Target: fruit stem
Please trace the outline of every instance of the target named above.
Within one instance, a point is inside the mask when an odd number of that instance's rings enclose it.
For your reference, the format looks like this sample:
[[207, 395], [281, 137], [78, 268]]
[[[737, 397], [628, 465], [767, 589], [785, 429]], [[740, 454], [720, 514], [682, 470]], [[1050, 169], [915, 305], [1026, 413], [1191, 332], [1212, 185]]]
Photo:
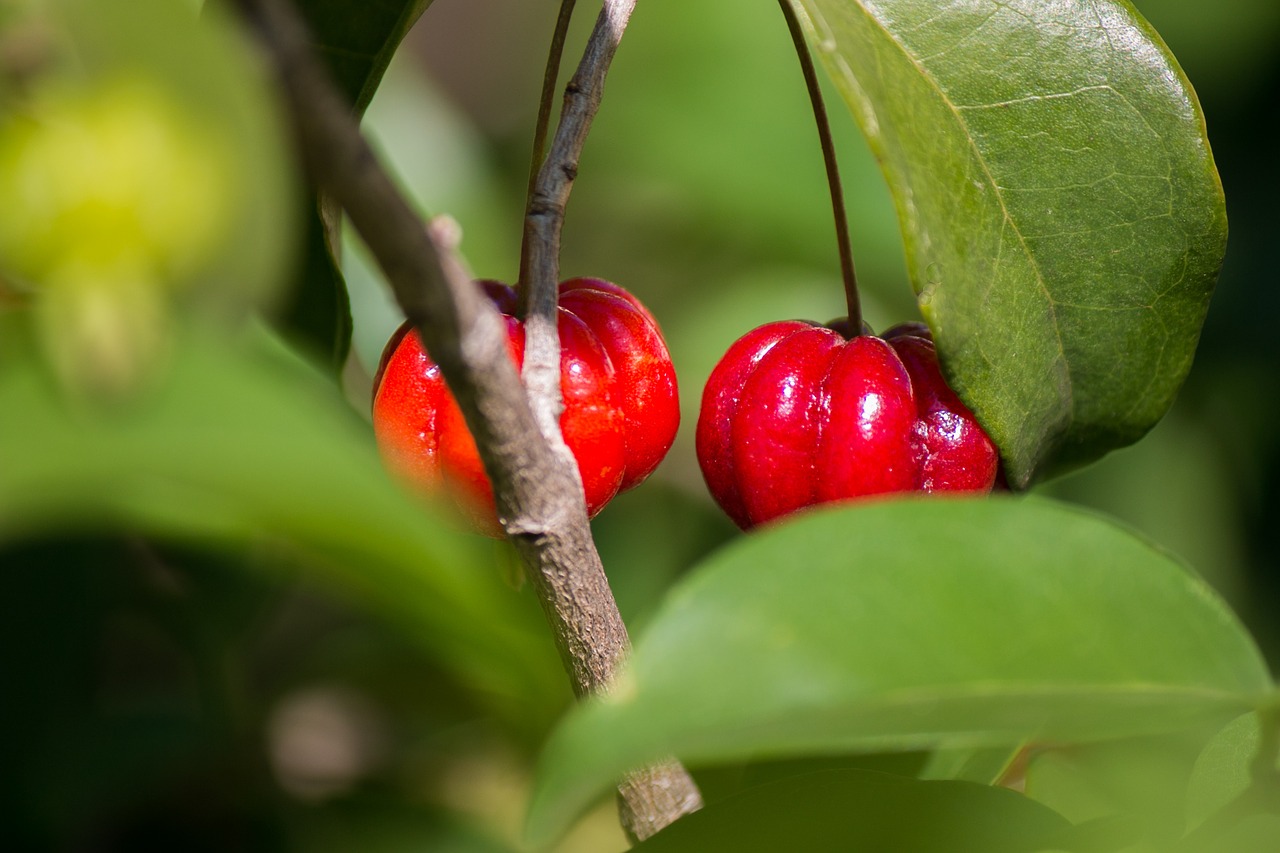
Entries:
[[841, 269], [847, 303], [849, 327], [856, 336], [862, 327], [862, 318], [844, 197], [830, 125], [813, 62], [800, 24], [790, 0], [779, 0], [801, 66], [817, 126], [830, 190]]
[[[527, 184], [525, 213], [531, 208], [540, 169], [546, 154], [548, 134], [554, 96], [560, 70], [563, 51], [576, 0], [562, 0], [546, 63], [532, 147], [530, 166]], [[516, 284], [517, 291], [522, 294], [530, 271], [529, 233], [525, 230], [522, 235], [519, 272]]]

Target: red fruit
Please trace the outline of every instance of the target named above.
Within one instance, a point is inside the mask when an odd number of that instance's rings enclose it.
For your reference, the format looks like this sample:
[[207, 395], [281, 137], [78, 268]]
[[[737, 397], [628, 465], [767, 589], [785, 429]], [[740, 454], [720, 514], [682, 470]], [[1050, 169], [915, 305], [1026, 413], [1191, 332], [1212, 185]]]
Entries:
[[908, 371], [916, 398], [918, 418], [913, 428], [913, 446], [920, 466], [916, 488], [926, 492], [957, 491], [990, 491], [993, 487], [999, 462], [996, 448], [971, 413], [946, 382], [939, 365], [935, 347], [927, 328], [919, 322], [897, 326], [885, 332], [884, 337], [894, 349]]
[[[657, 324], [644, 306], [621, 287], [598, 279], [578, 278], [561, 283], [558, 325], [561, 347], [561, 383], [564, 407], [560, 423], [565, 442], [576, 459], [583, 482], [588, 514], [594, 516], [618, 493], [637, 485], [656, 468], [673, 442], [680, 418], [674, 369]], [[436, 366], [406, 323], [388, 341], [374, 382], [373, 423], [378, 446], [389, 469], [423, 494], [447, 494], [475, 530], [500, 537], [492, 491], [476, 448], [455, 401]], [[511, 287], [493, 282], [480, 282], [487, 295], [504, 316], [512, 361], [521, 366], [524, 352], [524, 325], [513, 316], [517, 299]]]
[[860, 335], [848, 339], [833, 329], [799, 320], [762, 325], [734, 343], [714, 370], [704, 391], [696, 438], [697, 453], [710, 493], [743, 530], [815, 504], [895, 492], [990, 491], [999, 461], [995, 449], [970, 412], [944, 382], [928, 330], [921, 324], [904, 324], [879, 337]]

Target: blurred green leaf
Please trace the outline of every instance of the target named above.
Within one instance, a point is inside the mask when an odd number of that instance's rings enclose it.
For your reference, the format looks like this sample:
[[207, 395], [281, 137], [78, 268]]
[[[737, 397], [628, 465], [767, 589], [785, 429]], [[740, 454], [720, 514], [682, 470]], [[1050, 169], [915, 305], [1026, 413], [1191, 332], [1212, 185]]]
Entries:
[[[1188, 829], [1195, 829], [1234, 800], [1244, 795], [1254, 781], [1254, 768], [1262, 741], [1262, 724], [1258, 714], [1250, 713], [1239, 717], [1221, 729], [1208, 743], [1196, 761], [1186, 792], [1186, 816]], [[1276, 804], [1280, 786], [1272, 776], [1269, 793], [1261, 795]], [[1274, 768], [1280, 772], [1280, 759], [1276, 759]]]
[[0, 541], [58, 532], [127, 530], [214, 546], [253, 542], [278, 550], [276, 563], [297, 563], [420, 639], [464, 682], [542, 714], [559, 703], [560, 667], [549, 642], [493, 566], [490, 542], [451, 531], [392, 484], [382, 469], [369, 430], [319, 376], [282, 350], [236, 346], [189, 329], [162, 385], [135, 405], [105, 412], [75, 407], [60, 395], [53, 381], [30, 360], [9, 359], [0, 381]]
[[626, 770], [671, 753], [690, 763], [820, 752], [1011, 744], [1027, 739], [1076, 741], [1176, 729], [1254, 706], [1271, 687], [1266, 667], [1247, 632], [1201, 580], [1144, 541], [1097, 517], [1039, 499], [996, 498], [976, 500], [895, 500], [811, 512], [737, 541], [701, 564], [674, 590], [638, 641], [628, 675], [607, 699], [573, 710], [546, 747], [529, 823], [530, 836], [545, 841]]
[[846, 771], [853, 770], [883, 774], [904, 778], [917, 778], [927, 759], [927, 753], [895, 751], [882, 753], [844, 753], [720, 764], [696, 768], [693, 774], [705, 804], [713, 804], [757, 787], [790, 778], [831, 771]]
[[741, 853], [805, 850], [809, 853], [833, 853], [854, 850], [894, 851], [898, 853], [950, 853], [957, 850], [981, 850], [987, 853], [1043, 850], [1065, 840], [1071, 825], [1052, 811], [1012, 791], [964, 782], [938, 781], [925, 782], [862, 770], [832, 770], [795, 777], [764, 785], [689, 815], [632, 849], [640, 853], [698, 853], [725, 849]]
[[1027, 795], [1078, 823], [1108, 819], [1123, 821], [1154, 850], [1169, 850], [1184, 835], [1187, 788], [1193, 766], [1210, 730], [1199, 727], [1168, 734], [1032, 750], [1026, 769], [1025, 790]]
[[948, 6], [914, 0], [863, 3], [852, 0], [799, 0], [822, 56], [881, 160], [898, 208], [907, 249], [908, 267], [922, 312], [934, 331], [950, 380], [1000, 446], [1010, 482], [1021, 488], [1036, 478], [1085, 464], [1142, 436], [1166, 412], [1190, 365], [1225, 248], [1225, 206], [1198, 104], [1180, 69], [1159, 38], [1126, 2], [980, 2]]
[[1222, 831], [1205, 838], [1194, 837], [1192, 842], [1180, 848], [1188, 853], [1272, 853], [1280, 848], [1280, 815], [1272, 814], [1255, 814], [1237, 822]]
[[983, 784], [995, 784], [1007, 775], [1022, 753], [1025, 743], [1011, 746], [984, 748], [958, 748], [940, 749], [933, 752], [919, 774], [920, 779], [953, 780], [968, 781]]
[[367, 853], [410, 853], [414, 851], [430, 851], [434, 853], [514, 853], [509, 846], [477, 827], [469, 826], [458, 816], [389, 796], [383, 791], [376, 794], [355, 795], [317, 808], [295, 809], [291, 815], [291, 834], [297, 849], [313, 853], [346, 853], [357, 850]]

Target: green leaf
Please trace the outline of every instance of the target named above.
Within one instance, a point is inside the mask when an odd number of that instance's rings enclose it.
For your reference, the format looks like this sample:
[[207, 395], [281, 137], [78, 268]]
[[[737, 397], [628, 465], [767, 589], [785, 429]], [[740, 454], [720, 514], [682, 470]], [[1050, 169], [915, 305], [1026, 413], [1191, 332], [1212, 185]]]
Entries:
[[323, 201], [317, 201], [306, 223], [305, 248], [290, 296], [275, 323], [294, 345], [336, 374], [341, 371], [350, 349], [353, 331], [353, 321], [347, 284], [336, 257], [338, 253], [331, 246], [321, 207]]
[[475, 826], [459, 816], [391, 793], [379, 790], [375, 793], [361, 793], [324, 803], [320, 808], [313, 804], [291, 804], [289, 816], [291, 848], [312, 853], [346, 853], [356, 849], [366, 853], [405, 853], [416, 850], [437, 853], [514, 853], [511, 847], [493, 836], [498, 833]]
[[[303, 0], [298, 5], [310, 29], [315, 50], [324, 59], [338, 88], [358, 119], [372, 99], [398, 45], [432, 0], [382, 0], [374, 3], [351, 0]], [[352, 319], [346, 284], [336, 257], [338, 212], [323, 198], [318, 200], [307, 225], [305, 252], [290, 299], [281, 312], [279, 326], [294, 341], [336, 371], [342, 368], [351, 345]]]
[[1161, 735], [1036, 749], [1026, 766], [1025, 793], [1076, 823], [1105, 820], [1122, 821], [1154, 850], [1170, 850], [1184, 833], [1187, 786], [1197, 757], [1213, 727], [1197, 727]]
[[299, 0], [297, 6], [307, 22], [315, 49], [325, 60], [336, 83], [357, 116], [362, 115], [371, 100], [395, 50], [421, 14], [429, 7], [432, 0]]
[[742, 853], [802, 850], [811, 853], [843, 853], [850, 850], [876, 850], [903, 853], [950, 853], [959, 849], [991, 852], [1039, 851], [1064, 840], [1071, 826], [1056, 813], [1012, 791], [964, 782], [915, 780], [862, 770], [823, 771], [763, 785], [689, 815], [633, 849], [638, 853], [703, 853], [714, 850], [729, 850]]
[[422, 641], [463, 682], [544, 716], [561, 701], [563, 676], [544, 629], [495, 570], [490, 542], [450, 530], [395, 486], [383, 471], [368, 427], [332, 392], [332, 386], [282, 349], [238, 345], [189, 329], [149, 395], [117, 409], [92, 409], [66, 400], [35, 360], [7, 353], [0, 378], [0, 542], [79, 532], [125, 531], [215, 547], [254, 544], [263, 549], [263, 565], [296, 565]]
[[1246, 791], [1251, 781], [1250, 768], [1261, 741], [1261, 724], [1257, 714], [1251, 713], [1239, 716], [1216, 734], [1198, 758], [1187, 791], [1187, 819], [1189, 828], [1196, 827], [1212, 814]]
[[1188, 370], [1226, 246], [1225, 204], [1194, 94], [1167, 48], [1128, 3], [1100, 0], [1060, 2], [975, 0], [941, 6], [930, 0], [799, 0], [823, 59], [878, 155], [898, 208], [913, 286], [922, 312], [932, 328], [949, 378], [1000, 447], [1008, 477], [1014, 486], [1087, 463], [1142, 436], [1167, 411]]
[[[1259, 751], [1263, 746], [1263, 723], [1258, 713], [1251, 713], [1240, 716], [1224, 727], [1211, 739], [1197, 759], [1187, 788], [1186, 803], [1187, 827], [1193, 830], [1234, 801], [1246, 795], [1252, 785], [1259, 784], [1260, 789], [1253, 794], [1255, 800], [1275, 804], [1280, 790], [1280, 783], [1275, 775], [1254, 781]], [[1280, 773], [1280, 757], [1274, 757], [1271, 764]]]
[[1015, 768], [1016, 761], [1022, 756], [1026, 744], [1019, 743], [1011, 746], [980, 748], [960, 748], [940, 749], [933, 752], [918, 775], [920, 779], [955, 780], [968, 781], [983, 784], [996, 784]]
[[1280, 848], [1280, 814], [1255, 814], [1244, 818], [1207, 837], [1192, 836], [1192, 843], [1185, 844], [1179, 849], [1191, 853], [1272, 853]]
[[1252, 708], [1270, 684], [1265, 664], [1247, 632], [1208, 587], [1168, 555], [1098, 517], [1043, 500], [1006, 498], [964, 500], [918, 499], [888, 501], [814, 511], [739, 540], [702, 563], [673, 591], [637, 643], [630, 668], [613, 695], [573, 711], [547, 745], [528, 823], [532, 839], [548, 840], [623, 771], [672, 754], [692, 764], [829, 752], [1015, 744], [1024, 740], [1069, 742], [1171, 730]]

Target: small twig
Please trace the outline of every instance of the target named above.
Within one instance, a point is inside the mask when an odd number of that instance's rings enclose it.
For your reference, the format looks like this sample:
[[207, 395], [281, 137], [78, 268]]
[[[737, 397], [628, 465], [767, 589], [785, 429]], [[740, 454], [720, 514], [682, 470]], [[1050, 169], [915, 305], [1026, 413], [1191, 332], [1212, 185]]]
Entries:
[[[629, 642], [591, 535], [576, 466], [553, 447], [567, 454], [553, 418], [551, 442], [540, 428], [508, 354], [503, 321], [463, 268], [447, 235], [424, 227], [378, 162], [323, 68], [310, 53], [306, 31], [287, 0], [235, 0], [247, 21], [254, 26], [277, 69], [304, 164], [316, 184], [340, 203], [378, 262], [396, 298], [453, 391], [492, 482], [501, 523], [522, 557], [578, 696], [610, 690], [616, 668], [629, 652]], [[619, 785], [625, 830], [642, 839], [701, 805], [696, 786], [683, 768], [673, 763], [639, 771]], [[542, 311], [547, 292], [541, 292], [539, 316], [554, 318], [558, 226], [568, 188], [551, 181], [553, 231], [536, 230], [532, 256], [538, 259], [532, 289], [550, 291], [550, 312]], [[622, 29], [612, 17], [602, 47], [594, 35], [581, 83], [598, 102], [604, 67]], [[575, 163], [586, 126], [563, 141], [560, 132], [548, 164], [571, 154]], [[562, 123], [589, 122], [589, 116], [567, 98]], [[552, 388], [558, 400], [558, 346], [556, 342]]]
[[561, 404], [559, 385], [559, 344], [556, 324], [561, 230], [568, 198], [577, 173], [580, 154], [601, 101], [606, 74], [635, 5], [635, 0], [605, 0], [576, 72], [567, 84], [560, 119], [552, 145], [528, 201], [525, 223], [525, 254], [520, 267], [528, 273], [522, 282], [526, 340], [523, 376], [539, 426], [551, 442], [558, 441]]
[[[558, 80], [563, 49], [577, 0], [562, 0], [545, 66], [543, 84], [539, 99], [539, 107], [533, 140], [526, 196], [526, 204], [533, 198], [542, 164], [546, 155], [546, 145], [555, 88]], [[530, 232], [526, 230], [523, 235], [520, 256], [520, 269], [518, 283], [525, 280], [530, 272], [525, 267], [528, 260], [528, 242], [531, 237]]]
[[779, 0], [801, 66], [818, 130], [830, 191], [842, 276], [847, 302], [849, 328], [857, 335], [862, 328], [862, 318], [844, 197], [828, 115], [824, 104], [818, 79], [804, 35], [790, 0]]

